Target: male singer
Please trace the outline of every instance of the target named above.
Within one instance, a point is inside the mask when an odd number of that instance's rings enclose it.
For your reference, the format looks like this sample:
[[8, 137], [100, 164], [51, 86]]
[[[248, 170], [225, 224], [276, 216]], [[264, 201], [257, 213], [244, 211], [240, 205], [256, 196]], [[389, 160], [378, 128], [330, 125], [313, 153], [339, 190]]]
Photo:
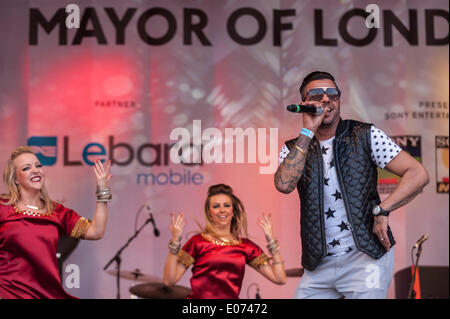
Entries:
[[[303, 113], [303, 126], [298, 137], [286, 142], [280, 153], [280, 164], [275, 174], [274, 181], [278, 191], [287, 194], [297, 188], [301, 204], [301, 218], [302, 264], [305, 270], [295, 294], [295, 298], [386, 298], [387, 290], [392, 279], [394, 254], [392, 247], [395, 243], [388, 222], [388, 217], [391, 212], [412, 200], [429, 181], [427, 171], [418, 161], [402, 150], [382, 131], [371, 124], [340, 118], [340, 91], [333, 76], [329, 73], [316, 71], [306, 76], [300, 88], [302, 101], [299, 105], [311, 105], [324, 108], [323, 114], [317, 115]], [[403, 177], [396, 189], [381, 203], [377, 190], [377, 166]]]

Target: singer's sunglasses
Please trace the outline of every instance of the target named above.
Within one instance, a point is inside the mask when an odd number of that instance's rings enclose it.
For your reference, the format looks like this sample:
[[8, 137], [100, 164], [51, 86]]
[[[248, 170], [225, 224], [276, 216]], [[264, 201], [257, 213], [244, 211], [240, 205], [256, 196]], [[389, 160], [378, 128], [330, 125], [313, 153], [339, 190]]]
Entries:
[[329, 100], [334, 101], [335, 101], [339, 100], [340, 96], [341, 93], [339, 89], [332, 87], [324, 87], [320, 88], [315, 88], [308, 91], [306, 95], [305, 100], [314, 101], [321, 101], [325, 93], [326, 94], [327, 94]]

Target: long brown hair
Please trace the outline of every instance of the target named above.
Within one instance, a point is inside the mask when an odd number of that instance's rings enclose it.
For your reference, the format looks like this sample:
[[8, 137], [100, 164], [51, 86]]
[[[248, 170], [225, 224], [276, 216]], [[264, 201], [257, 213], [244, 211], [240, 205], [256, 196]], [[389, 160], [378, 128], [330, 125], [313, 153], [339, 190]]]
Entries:
[[231, 187], [227, 185], [223, 184], [218, 184], [209, 187], [208, 191], [208, 195], [204, 207], [204, 211], [206, 219], [206, 225], [203, 231], [210, 233], [215, 234], [211, 219], [209, 210], [211, 197], [215, 195], [222, 194], [228, 195], [231, 198], [233, 210], [233, 215], [231, 223], [231, 234], [237, 238], [241, 237], [241, 234], [248, 238], [247, 229], [247, 219], [243, 203], [241, 201], [238, 197], [234, 195]]
[[[5, 202], [0, 202], [4, 205], [17, 205], [20, 198], [20, 191], [17, 184], [15, 183], [16, 177], [16, 168], [14, 164], [14, 160], [19, 156], [26, 153], [35, 154], [32, 148], [28, 146], [20, 146], [15, 149], [11, 154], [3, 173], [3, 180], [6, 185], [8, 189], [8, 194], [1, 194], [0, 198], [7, 201]], [[51, 214], [54, 208], [54, 202], [52, 201], [45, 188], [44, 185], [40, 191], [40, 199], [44, 202], [44, 206], [48, 214]]]

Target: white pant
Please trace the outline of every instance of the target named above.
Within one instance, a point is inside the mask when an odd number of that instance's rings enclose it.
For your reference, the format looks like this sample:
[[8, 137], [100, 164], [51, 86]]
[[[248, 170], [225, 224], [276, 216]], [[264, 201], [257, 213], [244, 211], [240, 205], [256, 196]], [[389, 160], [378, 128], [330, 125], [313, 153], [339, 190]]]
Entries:
[[294, 296], [297, 299], [337, 299], [341, 298], [354, 299], [381, 299], [386, 298], [388, 288], [392, 280], [394, 264], [394, 252], [392, 248], [379, 259], [374, 259], [355, 248], [352, 252], [337, 256], [328, 256], [324, 258], [314, 271], [305, 270]]

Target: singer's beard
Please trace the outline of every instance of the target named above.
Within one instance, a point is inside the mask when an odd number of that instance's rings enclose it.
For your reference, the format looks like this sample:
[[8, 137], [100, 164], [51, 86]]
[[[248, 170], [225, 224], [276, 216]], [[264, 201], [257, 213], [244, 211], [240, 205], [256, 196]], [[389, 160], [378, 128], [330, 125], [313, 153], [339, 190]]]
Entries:
[[340, 118], [340, 110], [339, 106], [329, 105], [323, 105], [324, 108], [327, 113], [327, 109], [329, 106], [331, 110], [330, 114], [331, 116], [330, 117], [326, 116], [325, 117], [322, 122], [320, 126], [320, 128], [324, 128], [325, 129], [333, 127], [335, 125], [336, 125]]
[[336, 122], [334, 118], [333, 119], [325, 121], [325, 119], [320, 126], [322, 128], [329, 128], [334, 126], [335, 122]]

